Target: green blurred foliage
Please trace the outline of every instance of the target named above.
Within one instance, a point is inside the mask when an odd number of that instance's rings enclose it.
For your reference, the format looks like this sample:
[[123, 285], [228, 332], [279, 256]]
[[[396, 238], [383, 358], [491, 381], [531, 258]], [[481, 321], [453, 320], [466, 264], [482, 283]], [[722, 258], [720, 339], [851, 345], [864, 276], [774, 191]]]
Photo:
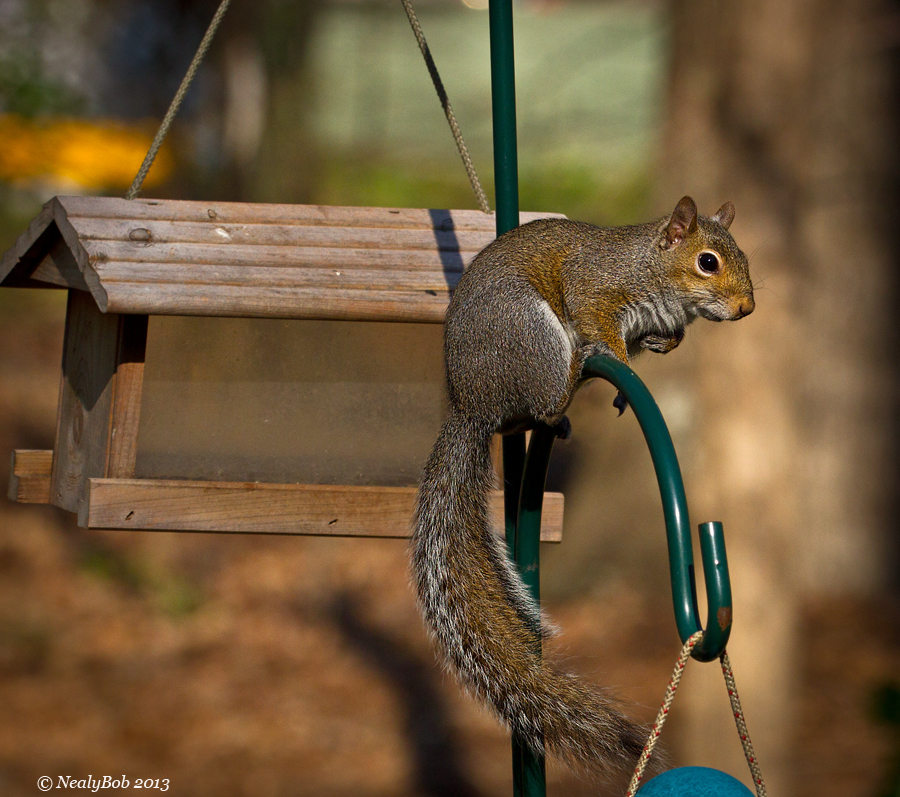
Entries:
[[80, 565], [84, 572], [95, 578], [116, 584], [122, 589], [149, 602], [160, 612], [172, 618], [186, 617], [199, 609], [204, 600], [199, 586], [190, 579], [172, 571], [152, 567], [147, 560], [113, 550], [97, 543], [84, 542]]
[[48, 114], [78, 115], [84, 111], [86, 103], [84, 98], [60, 82], [48, 77], [44, 72], [40, 59], [33, 53], [28, 52], [0, 58], [0, 106], [6, 112], [32, 117]]
[[[455, 162], [407, 161], [385, 157], [343, 156], [332, 153], [323, 156], [316, 200], [324, 204], [345, 205], [450, 208], [476, 208], [477, 204], [461, 164], [454, 170]], [[520, 207], [522, 211], [559, 212], [572, 218], [609, 226], [645, 220], [651, 192], [650, 171], [630, 171], [607, 177], [578, 164], [565, 163], [557, 166], [541, 165], [520, 170]], [[491, 170], [478, 176], [493, 205], [493, 180]]]

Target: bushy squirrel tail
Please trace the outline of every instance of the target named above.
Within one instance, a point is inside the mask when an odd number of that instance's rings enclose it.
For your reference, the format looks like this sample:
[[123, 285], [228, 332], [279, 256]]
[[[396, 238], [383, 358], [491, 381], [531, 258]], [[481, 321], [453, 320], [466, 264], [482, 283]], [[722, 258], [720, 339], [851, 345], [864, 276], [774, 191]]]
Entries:
[[540, 754], [546, 747], [575, 764], [594, 770], [613, 769], [634, 765], [643, 747], [645, 733], [619, 711], [612, 697], [541, 660], [537, 643], [548, 634], [542, 627], [539, 608], [534, 604], [506, 553], [504, 542], [493, 533], [487, 505], [495, 480], [490, 453], [492, 429], [451, 409], [428, 461], [418, 493], [413, 535], [413, 571], [422, 612], [432, 633], [460, 681], [491, 708], [516, 736]]

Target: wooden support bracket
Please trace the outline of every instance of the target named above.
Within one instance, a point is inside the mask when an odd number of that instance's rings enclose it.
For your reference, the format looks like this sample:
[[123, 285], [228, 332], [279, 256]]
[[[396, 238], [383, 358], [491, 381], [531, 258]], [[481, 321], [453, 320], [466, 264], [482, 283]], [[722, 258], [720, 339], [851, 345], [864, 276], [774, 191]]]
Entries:
[[90, 295], [82, 291], [71, 290], [69, 297], [58, 409], [56, 451], [51, 478], [51, 502], [67, 511], [78, 512], [86, 489], [86, 479], [93, 477], [128, 478], [133, 475], [148, 324], [148, 316], [104, 314], [99, 311]]

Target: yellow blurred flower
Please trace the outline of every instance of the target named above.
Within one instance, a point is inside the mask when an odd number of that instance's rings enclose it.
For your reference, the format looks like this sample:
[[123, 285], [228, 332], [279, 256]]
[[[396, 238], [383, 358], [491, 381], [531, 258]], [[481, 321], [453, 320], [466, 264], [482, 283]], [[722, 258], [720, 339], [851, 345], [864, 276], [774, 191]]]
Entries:
[[[0, 180], [21, 184], [41, 180], [54, 180], [87, 189], [126, 188], [130, 186], [152, 141], [152, 135], [143, 128], [109, 120], [87, 120], [68, 118], [30, 119], [14, 114], [0, 114]], [[164, 182], [172, 171], [173, 159], [170, 151], [164, 146], [159, 153], [144, 183], [147, 188]]]

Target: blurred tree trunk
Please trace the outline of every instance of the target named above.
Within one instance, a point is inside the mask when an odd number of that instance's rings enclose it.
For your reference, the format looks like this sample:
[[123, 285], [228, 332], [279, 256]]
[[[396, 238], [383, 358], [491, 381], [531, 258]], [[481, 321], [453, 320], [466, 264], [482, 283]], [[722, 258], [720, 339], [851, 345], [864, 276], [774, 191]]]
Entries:
[[223, 76], [223, 154], [229, 168], [222, 169], [223, 191], [231, 198], [242, 201], [269, 202], [311, 202], [315, 199], [318, 161], [311, 124], [314, 93], [309, 68], [312, 36], [323, 4], [320, 0], [263, 0], [263, 2], [231, 5], [223, 27], [219, 61]]
[[[803, 652], [799, 611], [805, 595], [878, 590], [890, 581], [892, 560], [896, 368], [890, 342], [896, 320], [896, 212], [898, 165], [897, 46], [900, 41], [898, 6], [881, 0], [762, 0], [752, 3], [723, 3], [712, 0], [672, 0], [671, 78], [660, 184], [660, 205], [671, 206], [682, 194], [691, 193], [707, 215], [728, 199], [738, 207], [732, 231], [750, 258], [759, 302], [755, 314], [734, 327], [696, 334], [685, 366], [696, 391], [696, 450], [685, 462], [697, 519], [724, 519], [735, 582], [735, 629], [731, 652], [749, 723], [772, 794], [809, 794], [790, 752], [794, 732], [795, 684]], [[684, 754], [686, 761], [746, 773], [719, 673], [714, 664], [693, 678]]]

